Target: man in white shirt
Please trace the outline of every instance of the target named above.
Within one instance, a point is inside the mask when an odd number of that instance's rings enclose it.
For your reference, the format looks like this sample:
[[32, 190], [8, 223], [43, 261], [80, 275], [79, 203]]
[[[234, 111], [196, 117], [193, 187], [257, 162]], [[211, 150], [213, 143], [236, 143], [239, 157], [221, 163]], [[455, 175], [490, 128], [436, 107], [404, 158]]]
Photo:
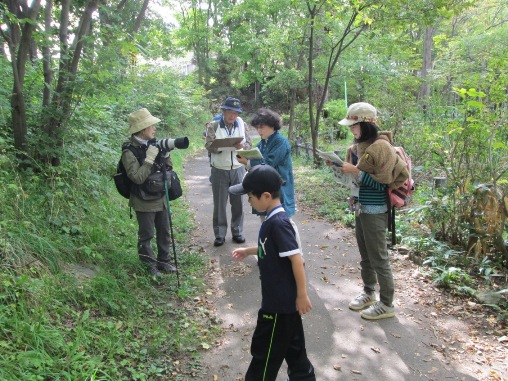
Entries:
[[[207, 130], [205, 146], [211, 155], [210, 160], [211, 168], [211, 178], [214, 208], [213, 215], [213, 226], [215, 237], [214, 246], [220, 246], [224, 244], [228, 227], [227, 214], [227, 202], [229, 196], [231, 207], [231, 231], [233, 241], [237, 243], [246, 242], [243, 233], [243, 208], [241, 195], [228, 195], [228, 188], [233, 185], [240, 184], [245, 174], [245, 168], [236, 158], [236, 149], [250, 149], [252, 145], [248, 128], [239, 114], [243, 111], [239, 99], [228, 97], [221, 106], [222, 112], [222, 119], [211, 122]], [[215, 139], [223, 139], [229, 137], [240, 137], [244, 139], [232, 147], [210, 148]]]

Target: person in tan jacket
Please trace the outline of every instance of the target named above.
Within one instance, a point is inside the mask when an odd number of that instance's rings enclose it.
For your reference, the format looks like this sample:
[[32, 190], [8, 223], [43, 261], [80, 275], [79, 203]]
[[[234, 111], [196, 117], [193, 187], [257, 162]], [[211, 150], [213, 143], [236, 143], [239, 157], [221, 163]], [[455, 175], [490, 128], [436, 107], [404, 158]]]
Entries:
[[[391, 133], [379, 131], [376, 108], [368, 103], [360, 102], [351, 105], [348, 109], [346, 117], [338, 123], [342, 125], [349, 126], [354, 136], [354, 144], [347, 150], [346, 161], [340, 169], [345, 173], [356, 175], [360, 184], [358, 192], [353, 199], [353, 208], [355, 212], [355, 232], [361, 258], [361, 276], [363, 283], [363, 291], [349, 303], [349, 308], [356, 311], [361, 311], [361, 317], [370, 320], [376, 320], [395, 316], [393, 301], [394, 297], [394, 283], [386, 241], [386, 233], [388, 222], [387, 187], [399, 187], [409, 175], [404, 162], [399, 158], [391, 144]], [[379, 302], [376, 297], [375, 290], [379, 284]]]
[[[168, 171], [173, 167], [169, 152], [159, 152], [159, 148], [155, 144], [156, 126], [161, 120], [151, 115], [145, 107], [129, 114], [129, 132], [131, 136], [129, 142], [124, 144], [122, 159], [127, 175], [133, 183], [129, 200], [129, 206], [135, 210], [138, 223], [138, 240], [137, 244], [139, 258], [152, 276], [161, 277], [161, 273], [175, 273], [176, 269], [170, 260], [170, 231], [167, 200], [164, 192], [153, 194], [144, 191], [144, 185], [151, 174], [156, 171], [161, 170], [161, 161]], [[152, 248], [151, 241], [154, 237], [154, 228], [156, 233], [157, 255], [156, 257]]]

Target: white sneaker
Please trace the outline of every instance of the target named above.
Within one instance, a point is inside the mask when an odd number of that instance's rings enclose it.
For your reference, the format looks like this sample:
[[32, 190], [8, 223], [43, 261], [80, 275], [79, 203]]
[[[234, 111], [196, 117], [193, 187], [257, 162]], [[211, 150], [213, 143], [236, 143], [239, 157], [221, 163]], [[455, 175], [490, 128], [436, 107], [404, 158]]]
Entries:
[[361, 317], [368, 320], [375, 320], [393, 317], [395, 316], [394, 307], [390, 307], [379, 301], [372, 305], [368, 308], [360, 313]]
[[376, 303], [376, 300], [375, 293], [368, 293], [364, 291], [363, 291], [349, 303], [349, 308], [356, 311], [361, 310]]

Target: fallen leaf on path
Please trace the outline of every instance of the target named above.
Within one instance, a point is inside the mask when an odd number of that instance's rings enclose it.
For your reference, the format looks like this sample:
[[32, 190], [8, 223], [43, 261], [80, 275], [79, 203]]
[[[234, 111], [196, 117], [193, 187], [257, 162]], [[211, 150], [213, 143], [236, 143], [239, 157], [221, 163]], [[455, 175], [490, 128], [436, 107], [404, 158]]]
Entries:
[[362, 372], [357, 370], [351, 370], [352, 373], [357, 374], [362, 374]]
[[378, 348], [370, 347], [372, 348], [370, 349], [376, 353], [380, 353], [380, 349]]
[[335, 365], [334, 364], [333, 369], [337, 371], [341, 371], [342, 370], [340, 365]]

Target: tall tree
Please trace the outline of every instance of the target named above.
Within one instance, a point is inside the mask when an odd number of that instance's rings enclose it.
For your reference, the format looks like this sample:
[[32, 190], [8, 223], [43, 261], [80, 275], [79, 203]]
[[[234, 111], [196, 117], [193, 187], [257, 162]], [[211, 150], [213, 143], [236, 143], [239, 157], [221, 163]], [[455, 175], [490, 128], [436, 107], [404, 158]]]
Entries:
[[[366, 31], [372, 20], [367, 16], [366, 11], [374, 6], [375, 2], [370, 3], [362, 1], [338, 4], [327, 0], [322, 0], [317, 2], [306, 0], [309, 24], [308, 78], [309, 112], [311, 135], [315, 162], [319, 164], [319, 156], [317, 156], [319, 124], [323, 108], [327, 98], [330, 81], [339, 60], [345, 50], [349, 48], [362, 33]], [[320, 81], [315, 82], [314, 69], [314, 63], [317, 49], [323, 50], [322, 55], [326, 57], [323, 74]], [[316, 32], [318, 28], [324, 31], [317, 36]], [[320, 44], [316, 46], [316, 39], [322, 40]]]
[[26, 103], [24, 95], [24, 86], [26, 67], [29, 56], [29, 52], [32, 41], [33, 33], [36, 27], [36, 21], [41, 4], [40, 0], [33, 1], [31, 5], [25, 0], [7, 0], [5, 4], [3, 15], [4, 22], [7, 26], [7, 32], [2, 27], [0, 30], [8, 46], [12, 66], [13, 78], [13, 89], [11, 99], [13, 131], [14, 136], [15, 148], [22, 152], [26, 152], [27, 138]]
[[[94, 62], [98, 55], [93, 49], [85, 56], [85, 46], [101, 46], [101, 41], [95, 39], [93, 32], [93, 16], [100, 4], [102, 11], [102, 21], [106, 24], [99, 24], [102, 30], [108, 33], [102, 33], [102, 47], [106, 47], [113, 41], [125, 39], [119, 32], [131, 38], [139, 31], [148, 8], [149, 0], [109, 2], [105, 0], [88, 0], [81, 2], [62, 0], [57, 3], [50, 1], [44, 2], [43, 18], [40, 13], [41, 1], [9, 0], [5, 2], [2, 17], [6, 27], [0, 30], [9, 48], [10, 59], [12, 64], [13, 86], [11, 101], [12, 126], [14, 138], [14, 146], [20, 153], [28, 153], [28, 107], [31, 115], [40, 115], [31, 119], [32, 128], [43, 140], [45, 144], [35, 144], [33, 157], [40, 158], [53, 165], [59, 165], [60, 159], [58, 152], [63, 143], [65, 126], [77, 101], [75, 94], [76, 89], [83, 87], [77, 85], [83, 56], [90, 62]], [[38, 64], [35, 53], [30, 54], [33, 50], [42, 52], [43, 83], [40, 101], [27, 103], [25, 85], [26, 68], [30, 61], [30, 57], [34, 57], [33, 66]], [[111, 10], [118, 12], [113, 16]], [[42, 107], [38, 111], [32, 109]]]

